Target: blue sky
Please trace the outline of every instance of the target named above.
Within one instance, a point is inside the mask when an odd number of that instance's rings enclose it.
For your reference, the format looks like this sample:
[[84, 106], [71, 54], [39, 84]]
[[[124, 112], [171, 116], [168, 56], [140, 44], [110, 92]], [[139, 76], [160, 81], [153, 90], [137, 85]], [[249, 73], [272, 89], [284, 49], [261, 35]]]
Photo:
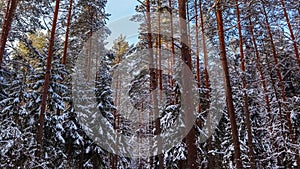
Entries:
[[113, 40], [117, 38], [120, 34], [125, 35], [130, 43], [133, 43], [137, 41], [137, 37], [138, 29], [139, 24], [134, 22], [130, 21], [129, 20], [134, 13], [135, 15], [135, 6], [139, 3], [135, 0], [108, 0], [108, 1], [106, 5], [106, 12], [110, 14], [109, 20], [107, 23], [107, 25], [112, 32], [111, 36], [106, 41], [110, 43], [105, 47], [110, 48], [112, 45]]

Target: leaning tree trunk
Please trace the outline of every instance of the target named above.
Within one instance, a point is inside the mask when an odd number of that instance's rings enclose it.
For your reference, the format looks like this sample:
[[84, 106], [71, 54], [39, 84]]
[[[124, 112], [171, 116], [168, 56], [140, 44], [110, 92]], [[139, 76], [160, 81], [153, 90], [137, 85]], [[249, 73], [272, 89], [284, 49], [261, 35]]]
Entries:
[[290, 33], [291, 38], [293, 43], [294, 49], [295, 54], [298, 65], [299, 71], [300, 69], [300, 60], [298, 48], [296, 42], [296, 40], [294, 34], [293, 29], [290, 22], [287, 11], [286, 9], [284, 0], [281, 0], [281, 2], [284, 13], [288, 26]]
[[49, 43], [48, 55], [47, 60], [45, 78], [44, 83], [44, 87], [42, 95], [41, 108], [40, 112], [38, 129], [37, 134], [37, 142], [39, 146], [38, 152], [38, 156], [40, 156], [42, 151], [43, 145], [44, 124], [45, 116], [46, 106], [48, 91], [50, 83], [51, 68], [51, 64], [53, 55], [53, 51], [55, 36], [56, 27], [58, 15], [59, 7], [60, 0], [56, 0], [56, 3], [52, 25], [51, 35]]
[[232, 91], [230, 81], [230, 77], [228, 68], [225, 43], [225, 38], [223, 24], [222, 11], [222, 7], [219, 0], [216, 0], [217, 5], [216, 8], [216, 15], [217, 19], [218, 31], [220, 46], [220, 52], [222, 63], [224, 74], [225, 86], [226, 94], [227, 108], [230, 120], [234, 149], [234, 155], [237, 169], [242, 169], [243, 167], [241, 159], [241, 153], [237, 127], [236, 120], [234, 105], [233, 106]]
[[9, 34], [15, 13], [19, 0], [8, 0], [7, 2], [7, 6], [5, 14], [4, 21], [2, 26], [2, 30], [0, 44], [0, 68], [1, 68], [6, 45], [8, 36]]
[[[269, 127], [268, 128], [270, 133], [271, 139], [272, 141], [272, 136], [273, 130], [272, 121], [271, 106], [268, 92], [266, 79], [263, 71], [263, 67], [261, 63], [260, 55], [258, 49], [253, 29], [254, 27], [252, 24], [251, 18], [249, 18], [249, 22], [250, 26], [249, 31], [251, 35], [251, 39], [253, 44], [256, 59], [255, 60], [260, 76], [261, 81], [263, 89], [265, 104], [266, 102], [266, 109], [268, 114], [269, 124], [268, 123]], [[281, 165], [281, 160], [279, 156], [278, 155], [277, 160], [278, 164]], [[278, 146], [276, 142], [274, 142], [274, 144], [276, 151], [278, 150]]]

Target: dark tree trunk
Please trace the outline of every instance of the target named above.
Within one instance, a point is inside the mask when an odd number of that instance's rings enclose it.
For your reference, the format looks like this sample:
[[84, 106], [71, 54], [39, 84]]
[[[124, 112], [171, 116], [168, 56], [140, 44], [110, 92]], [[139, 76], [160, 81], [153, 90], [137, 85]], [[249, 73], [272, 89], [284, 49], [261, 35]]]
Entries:
[[[281, 2], [284, 13], [288, 26], [290, 32], [291, 38], [293, 42], [294, 50], [296, 58], [298, 65], [299, 71], [300, 69], [300, 60], [298, 48], [296, 42], [296, 41], [293, 30], [292, 26], [291, 26], [287, 11], [286, 9], [284, 0], [281, 0]], [[299, 163], [298, 164], [299, 166]]]
[[[187, 1], [185, 0], [180, 0], [178, 1], [179, 13], [179, 21], [181, 44], [181, 56], [184, 63], [188, 66], [191, 71], [192, 69], [192, 63], [190, 50], [188, 39], [187, 25], [186, 16], [187, 15], [186, 10]], [[187, 147], [187, 164], [186, 168], [191, 169], [196, 168], [197, 164], [197, 149], [196, 142], [195, 129], [193, 126], [189, 132], [188, 130], [188, 133], [185, 139]], [[191, 122], [192, 118], [194, 112], [189, 110], [189, 107], [185, 107], [183, 104], [183, 108], [185, 113], [185, 123]], [[186, 91], [192, 88], [191, 82], [184, 78], [188, 78], [185, 74], [185, 73], [182, 74], [183, 78], [182, 91]], [[182, 97], [186, 98], [191, 97], [187, 93], [183, 93]]]
[[234, 155], [237, 169], [242, 169], [243, 167], [241, 159], [240, 145], [239, 141], [237, 125], [235, 120], [236, 120], [235, 110], [234, 108], [232, 96], [232, 92], [229, 73], [227, 60], [225, 42], [225, 38], [223, 24], [222, 11], [222, 7], [219, 1], [220, 0], [216, 0], [217, 5], [216, 8], [216, 15], [218, 28], [218, 32], [220, 45], [220, 52], [222, 63], [224, 74], [225, 86], [226, 94], [227, 108], [230, 120], [234, 149]]
[[[147, 33], [147, 37], [148, 53], [149, 57], [150, 79], [150, 91], [155, 90], [157, 87], [156, 74], [156, 70], [154, 67], [153, 48], [152, 34], [151, 23], [151, 7], [150, 0], [146, 0], [146, 19]], [[154, 167], [154, 159], [153, 153], [150, 158], [150, 164], [151, 168]], [[157, 107], [157, 99], [152, 100], [152, 101], [154, 105], [154, 109], [158, 108]], [[152, 98], [156, 98], [156, 94], [153, 92], [151, 92]], [[155, 126], [155, 122], [152, 123], [151, 127]], [[151, 118], [152, 114], [153, 112], [150, 112], [149, 115]], [[149, 147], [151, 153], [152, 150], [152, 147]], [[150, 143], [150, 145], [154, 144], [155, 143]], [[158, 110], [153, 110], [156, 111]]]
[[1, 68], [6, 44], [10, 29], [11, 29], [11, 27], [15, 13], [19, 0], [7, 0], [7, 6], [5, 15], [2, 27], [2, 30], [0, 44], [0, 70]]
[[64, 64], [65, 66], [66, 62], [67, 54], [68, 46], [69, 34], [71, 21], [72, 15], [72, 8], [73, 0], [70, 0], [70, 2], [68, 12], [68, 16], [66, 30], [65, 38], [64, 47], [63, 55], [62, 60], [62, 64]]
[[[161, 51], [162, 53], [161, 47], [162, 49], [161, 34], [161, 24], [160, 19], [161, 21], [161, 15], [159, 11], [158, 14], [158, 38], [157, 36], [158, 44], [158, 69], [157, 74], [159, 82], [159, 98], [161, 102], [162, 100], [163, 82], [161, 64], [162, 58]], [[164, 161], [162, 151], [162, 138], [160, 137], [161, 131], [160, 120], [159, 116], [155, 116], [155, 125], [156, 131], [155, 135], [159, 136], [157, 137], [158, 161], [159, 162], [158, 167], [159, 169], [163, 169], [164, 167]], [[160, 0], [158, 0], [158, 9], [162, 8], [161, 7]], [[154, 115], [158, 115], [157, 113]]]
[[54, 16], [52, 24], [51, 37], [50, 37], [48, 53], [46, 68], [45, 79], [43, 91], [42, 95], [41, 108], [40, 112], [38, 129], [37, 138], [37, 142], [39, 146], [38, 152], [38, 156], [40, 156], [42, 152], [43, 144], [44, 125], [45, 115], [47, 100], [48, 91], [50, 83], [51, 68], [51, 64], [53, 55], [53, 51], [55, 36], [56, 27], [58, 15], [59, 7], [60, 0], [56, 0], [56, 4], [54, 14]]
[[[68, 12], [67, 24], [66, 29], [65, 40], [64, 45], [64, 49], [62, 58], [61, 63], [66, 66], [66, 62], [67, 54], [68, 47], [69, 33], [70, 26], [71, 22], [72, 12], [72, 6], [73, 0], [70, 0], [70, 2]], [[57, 109], [57, 115], [60, 115], [61, 114], [61, 110]], [[61, 75], [63, 79], [65, 78], [63, 77], [65, 76]]]

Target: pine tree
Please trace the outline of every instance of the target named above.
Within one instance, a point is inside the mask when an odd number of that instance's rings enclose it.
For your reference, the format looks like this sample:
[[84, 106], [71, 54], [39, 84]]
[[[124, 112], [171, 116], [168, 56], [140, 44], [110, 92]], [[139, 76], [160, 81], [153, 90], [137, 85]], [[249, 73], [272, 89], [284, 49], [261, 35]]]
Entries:
[[4, 19], [2, 27], [2, 30], [0, 42], [0, 69], [1, 67], [3, 58], [5, 50], [7, 39], [9, 34], [16, 10], [19, 1], [17, 0], [8, 0]]
[[243, 168], [241, 159], [240, 146], [237, 128], [236, 121], [235, 112], [232, 97], [232, 91], [230, 83], [230, 79], [228, 69], [228, 67], [226, 55], [226, 50], [225, 45], [223, 24], [222, 13], [222, 7], [220, 2], [216, 1], [217, 4], [216, 9], [217, 10], [216, 14], [218, 25], [220, 45], [220, 51], [225, 79], [226, 99], [228, 112], [230, 120], [233, 141], [234, 147], [236, 167], [239, 169]]

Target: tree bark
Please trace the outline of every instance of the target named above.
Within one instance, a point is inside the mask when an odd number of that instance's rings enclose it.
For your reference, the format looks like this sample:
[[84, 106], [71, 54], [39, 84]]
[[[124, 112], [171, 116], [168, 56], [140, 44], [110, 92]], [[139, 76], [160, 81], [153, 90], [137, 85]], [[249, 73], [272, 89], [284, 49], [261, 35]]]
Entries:
[[234, 108], [232, 96], [232, 92], [229, 73], [227, 60], [225, 42], [225, 38], [223, 24], [222, 12], [222, 8], [219, 0], [216, 0], [217, 5], [216, 8], [216, 15], [218, 28], [218, 32], [220, 45], [220, 52], [222, 63], [224, 74], [226, 98], [227, 104], [227, 108], [230, 120], [234, 149], [234, 155], [237, 169], [242, 169], [243, 167], [241, 159], [241, 154], [237, 125], [235, 120], [236, 120], [235, 110]]
[[[171, 57], [170, 61], [171, 59], [170, 70], [171, 70], [170, 73], [172, 77], [174, 72], [173, 69], [174, 69], [173, 67], [175, 60], [175, 53], [174, 36], [173, 19], [173, 9], [172, 0], [169, 0], [168, 3], [169, 7], [170, 11], [169, 9], [170, 17], [170, 28], [171, 44]], [[174, 100], [173, 104], [176, 104], [176, 92], [174, 95]], [[172, 79], [171, 82], [171, 86], [174, 87], [174, 83]]]
[[[202, 6], [203, 4], [202, 0], [200, 0], [199, 6], [200, 14], [200, 19], [201, 23], [200, 23], [202, 38], [202, 46], [204, 58], [204, 69], [205, 81], [206, 95], [205, 93], [207, 104], [207, 113], [208, 133], [209, 137], [211, 134], [211, 118], [209, 110], [210, 108], [210, 86], [209, 82], [208, 63], [208, 53], [207, 49], [205, 33], [204, 24], [204, 17], [203, 10]], [[213, 155], [209, 154], [208, 157], [208, 168], [214, 168], [215, 166]], [[211, 149], [212, 145], [212, 139], [211, 137], [206, 141], [208, 142], [207, 145], [208, 151]]]
[[[187, 25], [186, 16], [186, 7], [187, 1], [185, 0], [180, 0], [178, 1], [179, 13], [179, 21], [181, 44], [181, 53], [182, 61], [188, 66], [191, 71], [192, 69], [192, 63], [190, 50], [188, 39]], [[196, 167], [197, 165], [197, 150], [196, 141], [195, 130], [194, 126], [193, 126], [185, 138], [187, 147], [187, 167], [188, 169], [192, 169]], [[190, 112], [188, 107], [184, 107], [186, 106], [184, 104], [183, 107], [185, 114], [185, 123], [191, 122], [192, 117], [193, 115], [193, 111]], [[183, 78], [182, 91], [188, 91], [192, 86], [190, 81], [187, 81], [185, 73], [182, 74]], [[190, 97], [190, 93], [188, 96], [188, 93], [184, 92], [181, 96], [186, 98]]]
[[300, 60], [298, 48], [296, 43], [296, 39], [295, 38], [292, 26], [291, 26], [287, 11], [286, 9], [284, 0], [281, 0], [281, 2], [284, 13], [288, 26], [290, 32], [291, 38], [293, 42], [294, 50], [296, 58], [298, 65], [299, 71], [300, 69]]
[[[161, 52], [162, 52], [161, 31], [161, 24], [160, 19], [161, 21], [161, 15], [159, 11], [158, 14], [158, 52], [158, 71], [157, 71], [159, 78], [159, 98], [161, 102], [162, 100], [163, 82], [161, 64], [162, 60], [161, 56], [162, 58]], [[156, 113], [155, 119], [156, 123], [155, 125], [157, 138], [158, 138], [157, 142], [158, 158], [158, 163], [159, 161], [158, 167], [159, 169], [163, 169], [164, 167], [164, 160], [162, 152], [162, 138], [160, 137], [161, 131], [160, 121], [159, 114]], [[161, 7], [160, 0], [158, 0], [158, 9], [162, 8]]]
[[72, 8], [73, 0], [70, 0], [70, 2], [68, 12], [68, 16], [66, 28], [65, 40], [64, 44], [64, 48], [62, 60], [62, 64], [64, 64], [65, 66], [66, 62], [67, 54], [68, 46], [69, 34], [71, 21], [72, 15]]
[[54, 16], [52, 24], [51, 35], [49, 43], [48, 55], [47, 59], [46, 70], [45, 76], [44, 85], [42, 96], [41, 107], [39, 119], [38, 131], [37, 136], [37, 142], [39, 146], [38, 152], [38, 156], [40, 156], [42, 151], [43, 145], [44, 124], [45, 116], [45, 112], [46, 108], [48, 91], [50, 83], [51, 68], [51, 64], [53, 55], [53, 51], [55, 36], [56, 27], [58, 15], [59, 7], [60, 0], [56, 0], [55, 10], [54, 12]]
[[202, 42], [204, 58], [204, 69], [206, 82], [205, 83], [207, 91], [206, 96], [207, 94], [207, 98], [209, 98], [209, 82], [208, 65], [208, 53], [207, 49], [205, 33], [204, 26], [204, 16], [202, 6], [202, 0], [200, 0], [199, 6], [200, 12], [201, 28], [202, 38]]
[[5, 50], [5, 48], [7, 41], [8, 36], [11, 29], [11, 27], [15, 13], [19, 0], [7, 0], [7, 6], [5, 15], [2, 27], [2, 30], [0, 44], [0, 69], [1, 69], [3, 58]]
[[[272, 49], [275, 66], [278, 79], [279, 79], [279, 86], [281, 90], [281, 94], [283, 102], [285, 102], [282, 104], [285, 104], [287, 100], [286, 97], [285, 88], [283, 83], [283, 79], [281, 73], [279, 65], [278, 58], [274, 42], [273, 37], [271, 30], [267, 13], [265, 7], [264, 2], [262, 2], [263, 12], [265, 16], [266, 25]], [[289, 137], [292, 143], [296, 145], [296, 140], [291, 119], [291, 112], [287, 110], [286, 113], [286, 119], [289, 133]], [[298, 153], [297, 149], [294, 149], [295, 153], [295, 158], [299, 169], [300, 169], [300, 157]]]
[[236, 6], [237, 22], [239, 38], [240, 59], [241, 60], [242, 80], [242, 85], [244, 96], [244, 104], [246, 119], [247, 134], [248, 140], [247, 138], [248, 143], [249, 151], [248, 153], [250, 161], [250, 167], [251, 169], [255, 169], [255, 163], [253, 147], [252, 138], [252, 132], [250, 115], [249, 106], [249, 101], [247, 91], [247, 85], [246, 78], [245, 73], [246, 75], [245, 60], [243, 46], [243, 40], [241, 22], [239, 5], [239, 1], [237, 0], [236, 1]]
[[[150, 90], [152, 97], [155, 100], [152, 100], [154, 104], [154, 109], [158, 108], [156, 107], [157, 103], [156, 94], [153, 92], [151, 92], [152, 90], [156, 91], [155, 90], [157, 87], [156, 74], [156, 70], [154, 67], [154, 62], [153, 53], [154, 55], [153, 46], [152, 36], [151, 19], [151, 7], [150, 0], [146, 0], [146, 18], [147, 36], [147, 41], [149, 60], [150, 82]], [[151, 168], [154, 167], [154, 160], [153, 153], [150, 157], [150, 164]], [[150, 118], [151, 116], [156, 113], [150, 112], [149, 114]], [[153, 147], [149, 147], [151, 153], [153, 151]], [[151, 127], [155, 126], [155, 121], [154, 124], [151, 125]], [[150, 143], [150, 145], [154, 144], [155, 143]], [[155, 109], [154, 111], [156, 111]]]

